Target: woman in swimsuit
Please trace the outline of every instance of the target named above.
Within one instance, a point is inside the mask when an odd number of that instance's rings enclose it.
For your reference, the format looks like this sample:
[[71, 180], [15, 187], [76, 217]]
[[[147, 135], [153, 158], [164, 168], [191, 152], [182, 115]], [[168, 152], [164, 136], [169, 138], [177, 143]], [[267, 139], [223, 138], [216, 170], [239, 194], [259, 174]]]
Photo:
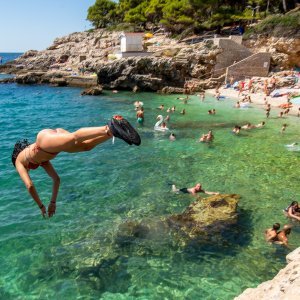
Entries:
[[40, 165], [53, 180], [52, 196], [48, 208], [48, 216], [51, 217], [55, 214], [56, 208], [56, 201], [60, 183], [60, 179], [58, 175], [50, 161], [56, 157], [61, 152], [65, 152], [72, 153], [76, 152], [89, 151], [98, 145], [106, 141], [114, 136], [122, 139], [129, 144], [139, 145], [141, 141], [139, 135], [129, 123], [120, 116], [114, 116], [107, 126], [82, 128], [74, 132], [69, 132], [61, 128], [55, 129], [45, 129], [39, 132], [34, 143], [30, 144], [25, 140], [16, 143], [12, 155], [12, 162], [19, 174], [32, 198], [36, 202], [40, 209], [43, 216], [47, 213], [46, 209], [39, 196], [29, 175], [29, 170], [36, 170]]
[[300, 208], [297, 201], [293, 201], [285, 210], [286, 213], [288, 217], [295, 219], [299, 221], [300, 221]]

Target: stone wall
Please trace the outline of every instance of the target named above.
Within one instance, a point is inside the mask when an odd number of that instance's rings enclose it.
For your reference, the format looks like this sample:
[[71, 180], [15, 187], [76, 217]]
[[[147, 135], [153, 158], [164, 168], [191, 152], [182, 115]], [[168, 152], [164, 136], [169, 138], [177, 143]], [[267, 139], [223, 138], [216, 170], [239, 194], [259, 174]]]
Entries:
[[68, 76], [64, 79], [66, 79], [68, 85], [70, 86], [87, 87], [85, 88], [90, 87], [97, 86], [97, 76]]
[[242, 45], [238, 43], [231, 39], [225, 38], [215, 38], [214, 40], [214, 44], [220, 48], [222, 49], [222, 51], [217, 57], [216, 64], [214, 68], [214, 77], [218, 77], [226, 72], [226, 68], [238, 61], [242, 60], [251, 55], [252, 55], [252, 52]]
[[272, 299], [281, 300], [296, 300], [300, 299], [300, 248], [297, 248], [286, 257], [288, 264], [284, 269], [280, 270], [278, 274], [271, 280], [265, 282], [261, 284], [256, 288], [251, 288], [247, 289], [240, 295], [233, 300], [268, 300]]
[[232, 65], [227, 68], [226, 76], [226, 80], [227, 80], [231, 77], [232, 77], [236, 80], [241, 80], [246, 78], [247, 77], [257, 76], [260, 77], [264, 77], [268, 76], [270, 66], [271, 56], [269, 53], [256, 53]]

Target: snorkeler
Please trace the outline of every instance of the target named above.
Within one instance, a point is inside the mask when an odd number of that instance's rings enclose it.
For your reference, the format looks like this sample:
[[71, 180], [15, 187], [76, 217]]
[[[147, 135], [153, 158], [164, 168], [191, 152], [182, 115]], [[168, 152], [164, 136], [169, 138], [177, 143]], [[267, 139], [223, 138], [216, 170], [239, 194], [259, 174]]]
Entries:
[[98, 145], [114, 137], [122, 139], [130, 145], [140, 145], [141, 141], [140, 137], [133, 127], [121, 116], [115, 115], [108, 124], [100, 127], [93, 127], [81, 128], [74, 132], [69, 132], [61, 128], [55, 129], [45, 129], [40, 131], [37, 135], [36, 141], [30, 145], [27, 140], [20, 141], [16, 143], [12, 154], [12, 162], [19, 174], [32, 198], [39, 207], [44, 218], [47, 213], [46, 208], [41, 200], [29, 175], [29, 170], [34, 170], [41, 166], [51, 178], [53, 182], [52, 195], [48, 209], [48, 216], [51, 217], [55, 214], [56, 208], [56, 201], [60, 184], [60, 179], [58, 175], [50, 161], [56, 157], [61, 152], [75, 153], [78, 152], [89, 151]]
[[178, 189], [173, 183], [172, 187], [172, 191], [175, 192], [190, 193], [188, 194], [196, 195], [198, 193], [204, 193], [210, 195], [217, 195], [220, 193], [218, 192], [210, 192], [202, 189], [202, 185], [199, 183], [197, 183], [194, 187], [188, 188], [184, 188]]

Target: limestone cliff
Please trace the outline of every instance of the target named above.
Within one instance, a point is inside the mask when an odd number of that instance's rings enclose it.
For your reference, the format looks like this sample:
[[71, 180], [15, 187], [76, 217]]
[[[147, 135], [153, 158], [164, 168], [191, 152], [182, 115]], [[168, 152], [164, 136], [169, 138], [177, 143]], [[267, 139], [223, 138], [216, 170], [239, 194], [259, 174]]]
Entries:
[[272, 280], [265, 282], [261, 284], [256, 288], [251, 288], [247, 289], [239, 296], [234, 299], [236, 300], [258, 300], [256, 299], [265, 300], [275, 299], [278, 300], [295, 300], [300, 299], [300, 292], [299, 288], [300, 284], [300, 248], [298, 248], [286, 256], [288, 262], [287, 266], [278, 273]]

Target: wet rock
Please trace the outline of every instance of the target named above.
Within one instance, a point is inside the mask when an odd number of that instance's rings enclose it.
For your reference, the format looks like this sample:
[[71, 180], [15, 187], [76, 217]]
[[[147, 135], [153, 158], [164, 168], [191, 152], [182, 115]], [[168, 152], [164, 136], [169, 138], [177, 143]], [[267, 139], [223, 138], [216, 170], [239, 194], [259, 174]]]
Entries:
[[20, 84], [36, 84], [40, 83], [42, 76], [46, 73], [44, 72], [29, 72], [24, 74], [18, 75], [17, 74], [15, 81]]
[[200, 235], [210, 235], [216, 232], [219, 233], [227, 227], [237, 223], [237, 207], [239, 196], [235, 194], [221, 194], [219, 195], [215, 195], [204, 199], [200, 198], [194, 202], [181, 214], [172, 216], [167, 219], [169, 226], [177, 231], [178, 233], [190, 238], [194, 238]]
[[15, 82], [15, 78], [2, 78], [4, 79], [0, 79], [0, 84], [3, 83], [1, 84], [14, 83]]
[[185, 247], [191, 245], [191, 242], [200, 237], [202, 243], [210, 243], [213, 238], [215, 244], [217, 239], [222, 243], [223, 242], [222, 231], [237, 223], [237, 205], [239, 196], [234, 194], [225, 194], [212, 196], [204, 199], [200, 198], [193, 203], [181, 214], [165, 217], [153, 219], [145, 219], [141, 221], [128, 221], [120, 225], [115, 236], [115, 242], [118, 247], [130, 249], [130, 251], [138, 251], [141, 255], [150, 253], [160, 255], [165, 251], [165, 247]]
[[102, 90], [103, 90], [101, 86], [97, 86], [93, 87], [86, 89], [82, 92], [81, 91], [81, 95], [87, 95], [96, 96], [102, 94]]
[[55, 86], [64, 87], [62, 86], [67, 86], [68, 84], [65, 78], [53, 78], [49, 80], [49, 83]]
[[165, 86], [167, 87], [163, 87], [159, 92], [163, 94], [183, 94], [185, 90], [184, 89], [184, 88], [175, 87]]

